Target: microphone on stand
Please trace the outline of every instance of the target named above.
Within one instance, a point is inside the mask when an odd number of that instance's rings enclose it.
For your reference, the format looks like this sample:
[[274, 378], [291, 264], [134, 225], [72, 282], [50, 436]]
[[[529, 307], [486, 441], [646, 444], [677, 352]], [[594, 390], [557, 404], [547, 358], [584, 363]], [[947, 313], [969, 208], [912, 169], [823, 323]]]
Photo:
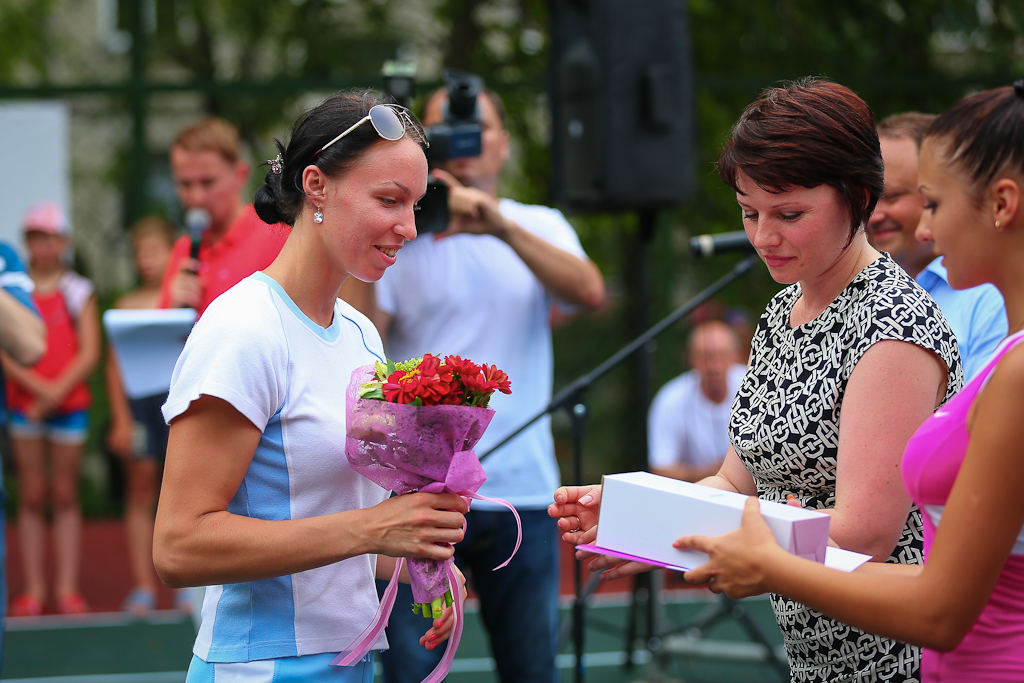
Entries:
[[187, 211], [185, 215], [185, 226], [191, 238], [191, 244], [190, 255], [193, 260], [198, 260], [201, 241], [204, 234], [209, 227], [211, 220], [209, 212], [201, 208], [192, 208]]
[[749, 240], [743, 230], [716, 234], [708, 234], [695, 236], [690, 239], [690, 247], [692, 255], [696, 258], [704, 258], [723, 253], [732, 252], [756, 253], [756, 249]]

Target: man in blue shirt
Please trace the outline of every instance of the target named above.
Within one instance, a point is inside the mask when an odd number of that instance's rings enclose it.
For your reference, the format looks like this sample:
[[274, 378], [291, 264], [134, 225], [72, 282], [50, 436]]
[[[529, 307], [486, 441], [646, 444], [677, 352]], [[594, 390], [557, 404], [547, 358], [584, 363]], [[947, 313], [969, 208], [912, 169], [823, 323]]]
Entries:
[[[32, 298], [33, 284], [16, 253], [9, 245], [0, 242], [0, 350], [4, 351], [15, 361], [24, 365], [31, 365], [38, 361], [46, 351], [45, 326], [37, 314]], [[7, 598], [6, 565], [6, 550], [4, 504], [6, 496], [3, 486], [2, 471], [0, 467], [0, 633], [3, 629], [3, 618], [6, 614]], [[6, 422], [6, 394], [3, 375], [0, 370], [0, 426]], [[0, 644], [0, 661], [2, 661], [2, 644]]]
[[982, 369], [1008, 331], [1005, 306], [1001, 295], [993, 285], [987, 284], [965, 290], [951, 289], [941, 258], [936, 258], [932, 243], [919, 241], [914, 234], [924, 208], [924, 200], [918, 191], [918, 154], [925, 132], [936, 116], [914, 112], [891, 115], [877, 124], [885, 171], [885, 191], [868, 223], [867, 234], [870, 243], [878, 250], [888, 252], [933, 298], [946, 318], [958, 342], [963, 363], [965, 379], [970, 379]]

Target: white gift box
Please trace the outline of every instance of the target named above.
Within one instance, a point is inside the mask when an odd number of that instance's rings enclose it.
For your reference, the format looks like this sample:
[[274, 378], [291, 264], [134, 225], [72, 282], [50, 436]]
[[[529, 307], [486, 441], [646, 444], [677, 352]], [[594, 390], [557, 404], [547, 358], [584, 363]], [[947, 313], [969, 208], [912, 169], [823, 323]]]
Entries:
[[[643, 472], [604, 475], [597, 537], [594, 545], [621, 555], [629, 555], [676, 568], [695, 568], [708, 560], [706, 553], [693, 550], [678, 550], [671, 545], [680, 537], [694, 535], [719, 536], [739, 528], [747, 496]], [[817, 511], [761, 500], [760, 511], [780, 546], [795, 555], [818, 562], [825, 562], [830, 516]]]

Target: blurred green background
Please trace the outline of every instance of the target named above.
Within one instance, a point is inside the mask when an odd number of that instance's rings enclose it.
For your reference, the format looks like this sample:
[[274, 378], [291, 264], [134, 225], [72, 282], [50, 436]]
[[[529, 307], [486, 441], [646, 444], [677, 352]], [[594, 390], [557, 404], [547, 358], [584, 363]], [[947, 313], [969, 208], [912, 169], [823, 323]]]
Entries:
[[[238, 125], [255, 161], [272, 157], [272, 137], [287, 137], [286, 125], [310, 102], [339, 87], [381, 86], [380, 69], [384, 60], [401, 59], [418, 63], [420, 96], [438, 85], [442, 67], [460, 67], [480, 74], [505, 100], [515, 148], [501, 192], [522, 201], [548, 204], [549, 122], [546, 88], [549, 4], [544, 0], [76, 0], [3, 0], [0, 4], [0, 101], [48, 98], [66, 100], [72, 112], [72, 218], [81, 250], [75, 261], [84, 274], [95, 279], [105, 306], [132, 285], [124, 230], [135, 218], [153, 212], [179, 217], [167, 180], [166, 146], [176, 130], [204, 112], [223, 116]], [[733, 121], [763, 88], [806, 75], [821, 75], [852, 87], [870, 104], [877, 118], [908, 109], [937, 112], [971, 91], [1007, 84], [1024, 73], [1024, 2], [1000, 0], [688, 0], [700, 146], [694, 162], [700, 187], [689, 204], [660, 212], [650, 267], [652, 320], [660, 318], [727, 271], [739, 257], [724, 256], [704, 263], [691, 260], [686, 247], [689, 235], [741, 229], [732, 193], [719, 182], [712, 163]], [[630, 338], [630, 293], [635, 286], [636, 216], [627, 213], [570, 217], [588, 253], [606, 275], [610, 297], [607, 307], [563, 321], [555, 330], [556, 389], [606, 358]], [[637, 400], [633, 371], [627, 364], [600, 382], [590, 396], [591, 416], [585, 444], [585, 480], [595, 480], [603, 473], [639, 468], [638, 426], [630, 408]], [[100, 369], [94, 377], [95, 407], [83, 492], [87, 515], [117, 515], [117, 472], [101, 449], [107, 417]], [[759, 265], [753, 274], [721, 295], [722, 308], [743, 307], [755, 318], [778, 288]], [[662, 335], [654, 353], [654, 389], [684, 369], [685, 323]], [[568, 476], [567, 420], [554, 420], [563, 476]], [[98, 216], [90, 201], [99, 193], [113, 198]], [[264, 173], [254, 168], [254, 188]]]

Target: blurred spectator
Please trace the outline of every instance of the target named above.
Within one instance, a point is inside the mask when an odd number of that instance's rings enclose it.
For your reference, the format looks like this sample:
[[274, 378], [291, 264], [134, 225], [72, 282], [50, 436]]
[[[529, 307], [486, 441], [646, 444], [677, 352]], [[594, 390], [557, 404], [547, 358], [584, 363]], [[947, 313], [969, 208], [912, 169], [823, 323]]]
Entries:
[[[594, 308], [604, 300], [604, 284], [598, 269], [586, 256], [573, 229], [559, 211], [547, 207], [526, 205], [497, 196], [497, 184], [509, 152], [509, 134], [504, 126], [503, 109], [496, 94], [486, 90], [477, 97], [482, 127], [480, 156], [451, 159], [432, 172], [449, 187], [450, 222], [444, 234], [422, 236], [406, 244], [393, 264], [375, 286], [377, 309], [368, 316], [378, 324], [389, 358], [404, 359], [430, 352], [453, 354], [503, 368], [512, 380], [512, 395], [491, 398], [495, 416], [476, 449], [480, 454], [495, 445], [551, 401], [553, 358], [548, 314], [553, 301]], [[499, 677], [504, 682], [557, 681], [558, 558], [557, 529], [545, 510], [559, 478], [548, 418], [535, 423], [483, 462], [488, 479], [479, 493], [504, 499], [515, 506], [522, 521], [522, 546], [510, 563], [498, 572], [491, 571], [507, 559], [516, 540], [517, 526], [512, 513], [493, 503], [477, 500], [468, 514], [465, 540], [455, 546], [455, 558], [478, 593]], [[422, 681], [442, 657], [442, 650], [426, 651], [418, 645], [423, 619], [406, 610], [396, 610], [388, 624], [389, 649], [383, 656], [384, 679], [389, 683]], [[426, 102], [423, 123], [428, 126], [443, 123], [447, 106], [446, 91], [437, 91]], [[410, 604], [412, 592], [404, 584], [399, 587], [398, 604]], [[346, 294], [360, 284], [349, 277]]]
[[240, 196], [249, 176], [249, 166], [241, 158], [241, 145], [237, 129], [227, 121], [213, 117], [200, 120], [180, 133], [170, 149], [170, 161], [177, 194], [185, 209], [201, 209], [207, 212], [210, 220], [200, 240], [197, 259], [192, 257], [192, 237], [185, 234], [175, 245], [164, 278], [158, 303], [158, 308], [193, 307], [201, 314], [211, 301], [244, 278], [267, 267], [278, 254], [288, 235], [287, 229], [280, 226], [269, 226], [257, 217], [251, 205], [244, 204]]
[[[106, 383], [111, 412], [111, 424], [107, 439], [108, 448], [122, 459], [127, 476], [125, 518], [129, 559], [134, 585], [124, 602], [123, 609], [135, 616], [141, 616], [155, 608], [157, 585], [152, 556], [154, 515], [161, 471], [166, 450], [168, 429], [160, 410], [168, 392], [146, 397], [128, 399], [122, 384], [117, 360], [112, 348], [107, 351]], [[119, 309], [151, 309], [157, 307], [161, 285], [176, 236], [173, 227], [161, 218], [145, 218], [132, 227], [130, 234], [136, 268], [141, 281], [140, 287], [123, 295], [113, 306]]]
[[[0, 243], [0, 350], [9, 354], [13, 361], [25, 365], [32, 365], [40, 359], [46, 350], [45, 327], [35, 308], [31, 293], [34, 287], [15, 251], [7, 243]], [[7, 612], [6, 531], [5, 509], [6, 493], [3, 484], [2, 460], [0, 462], [0, 634], [4, 628], [4, 618]], [[0, 371], [0, 427], [6, 424], [6, 394], [3, 375]], [[2, 665], [2, 639], [0, 639], [0, 665]]]
[[751, 352], [751, 344], [755, 328], [753, 319], [750, 313], [747, 309], [740, 307], [733, 307], [728, 310], [723, 317], [723, 321], [734, 331], [738, 338], [739, 346], [739, 362], [746, 364]]
[[739, 339], [733, 329], [723, 322], [710, 321], [699, 324], [691, 333], [688, 344], [688, 357], [691, 370], [668, 382], [659, 391], [652, 402], [648, 419], [649, 465], [653, 473], [687, 481], [694, 482], [717, 473], [729, 447], [728, 424], [731, 404], [745, 372]]
[[[32, 296], [34, 286], [14, 248], [0, 241], [0, 349], [19, 365], [28, 366], [37, 363], [46, 351], [46, 328], [36, 309]], [[6, 424], [6, 392], [0, 392], [0, 425]], [[0, 387], [3, 387], [3, 374], [0, 372]]]
[[918, 155], [921, 143], [929, 126], [937, 116], [915, 112], [906, 112], [886, 117], [877, 126], [884, 167], [885, 190], [869, 220], [866, 233], [869, 241], [875, 249], [886, 252], [931, 295], [949, 324], [957, 340], [964, 369], [964, 380], [969, 380], [985, 366], [1008, 331], [1008, 321], [1002, 296], [992, 283], [957, 291], [951, 287], [941, 258], [937, 258], [931, 240], [918, 240], [916, 230], [925, 207], [925, 199], [918, 190]]
[[[33, 205], [24, 219], [25, 241], [29, 256], [29, 270], [35, 289], [33, 299], [47, 327], [47, 349], [41, 360], [31, 370], [14, 363], [9, 356], [2, 356], [3, 367], [9, 378], [8, 397], [12, 443], [19, 483], [18, 523], [23, 556], [25, 580], [24, 592], [11, 602], [11, 616], [40, 615], [47, 597], [43, 565], [46, 534], [46, 504], [52, 501], [56, 564], [56, 610], [62, 614], [86, 613], [88, 606], [77, 588], [80, 551], [81, 515], [78, 502], [79, 464], [88, 429], [88, 411], [92, 400], [85, 380], [97, 364], [100, 342], [97, 301], [90, 281], [67, 269], [63, 263], [69, 247], [69, 225], [62, 209], [51, 201]], [[47, 456], [52, 483], [47, 483]]]

